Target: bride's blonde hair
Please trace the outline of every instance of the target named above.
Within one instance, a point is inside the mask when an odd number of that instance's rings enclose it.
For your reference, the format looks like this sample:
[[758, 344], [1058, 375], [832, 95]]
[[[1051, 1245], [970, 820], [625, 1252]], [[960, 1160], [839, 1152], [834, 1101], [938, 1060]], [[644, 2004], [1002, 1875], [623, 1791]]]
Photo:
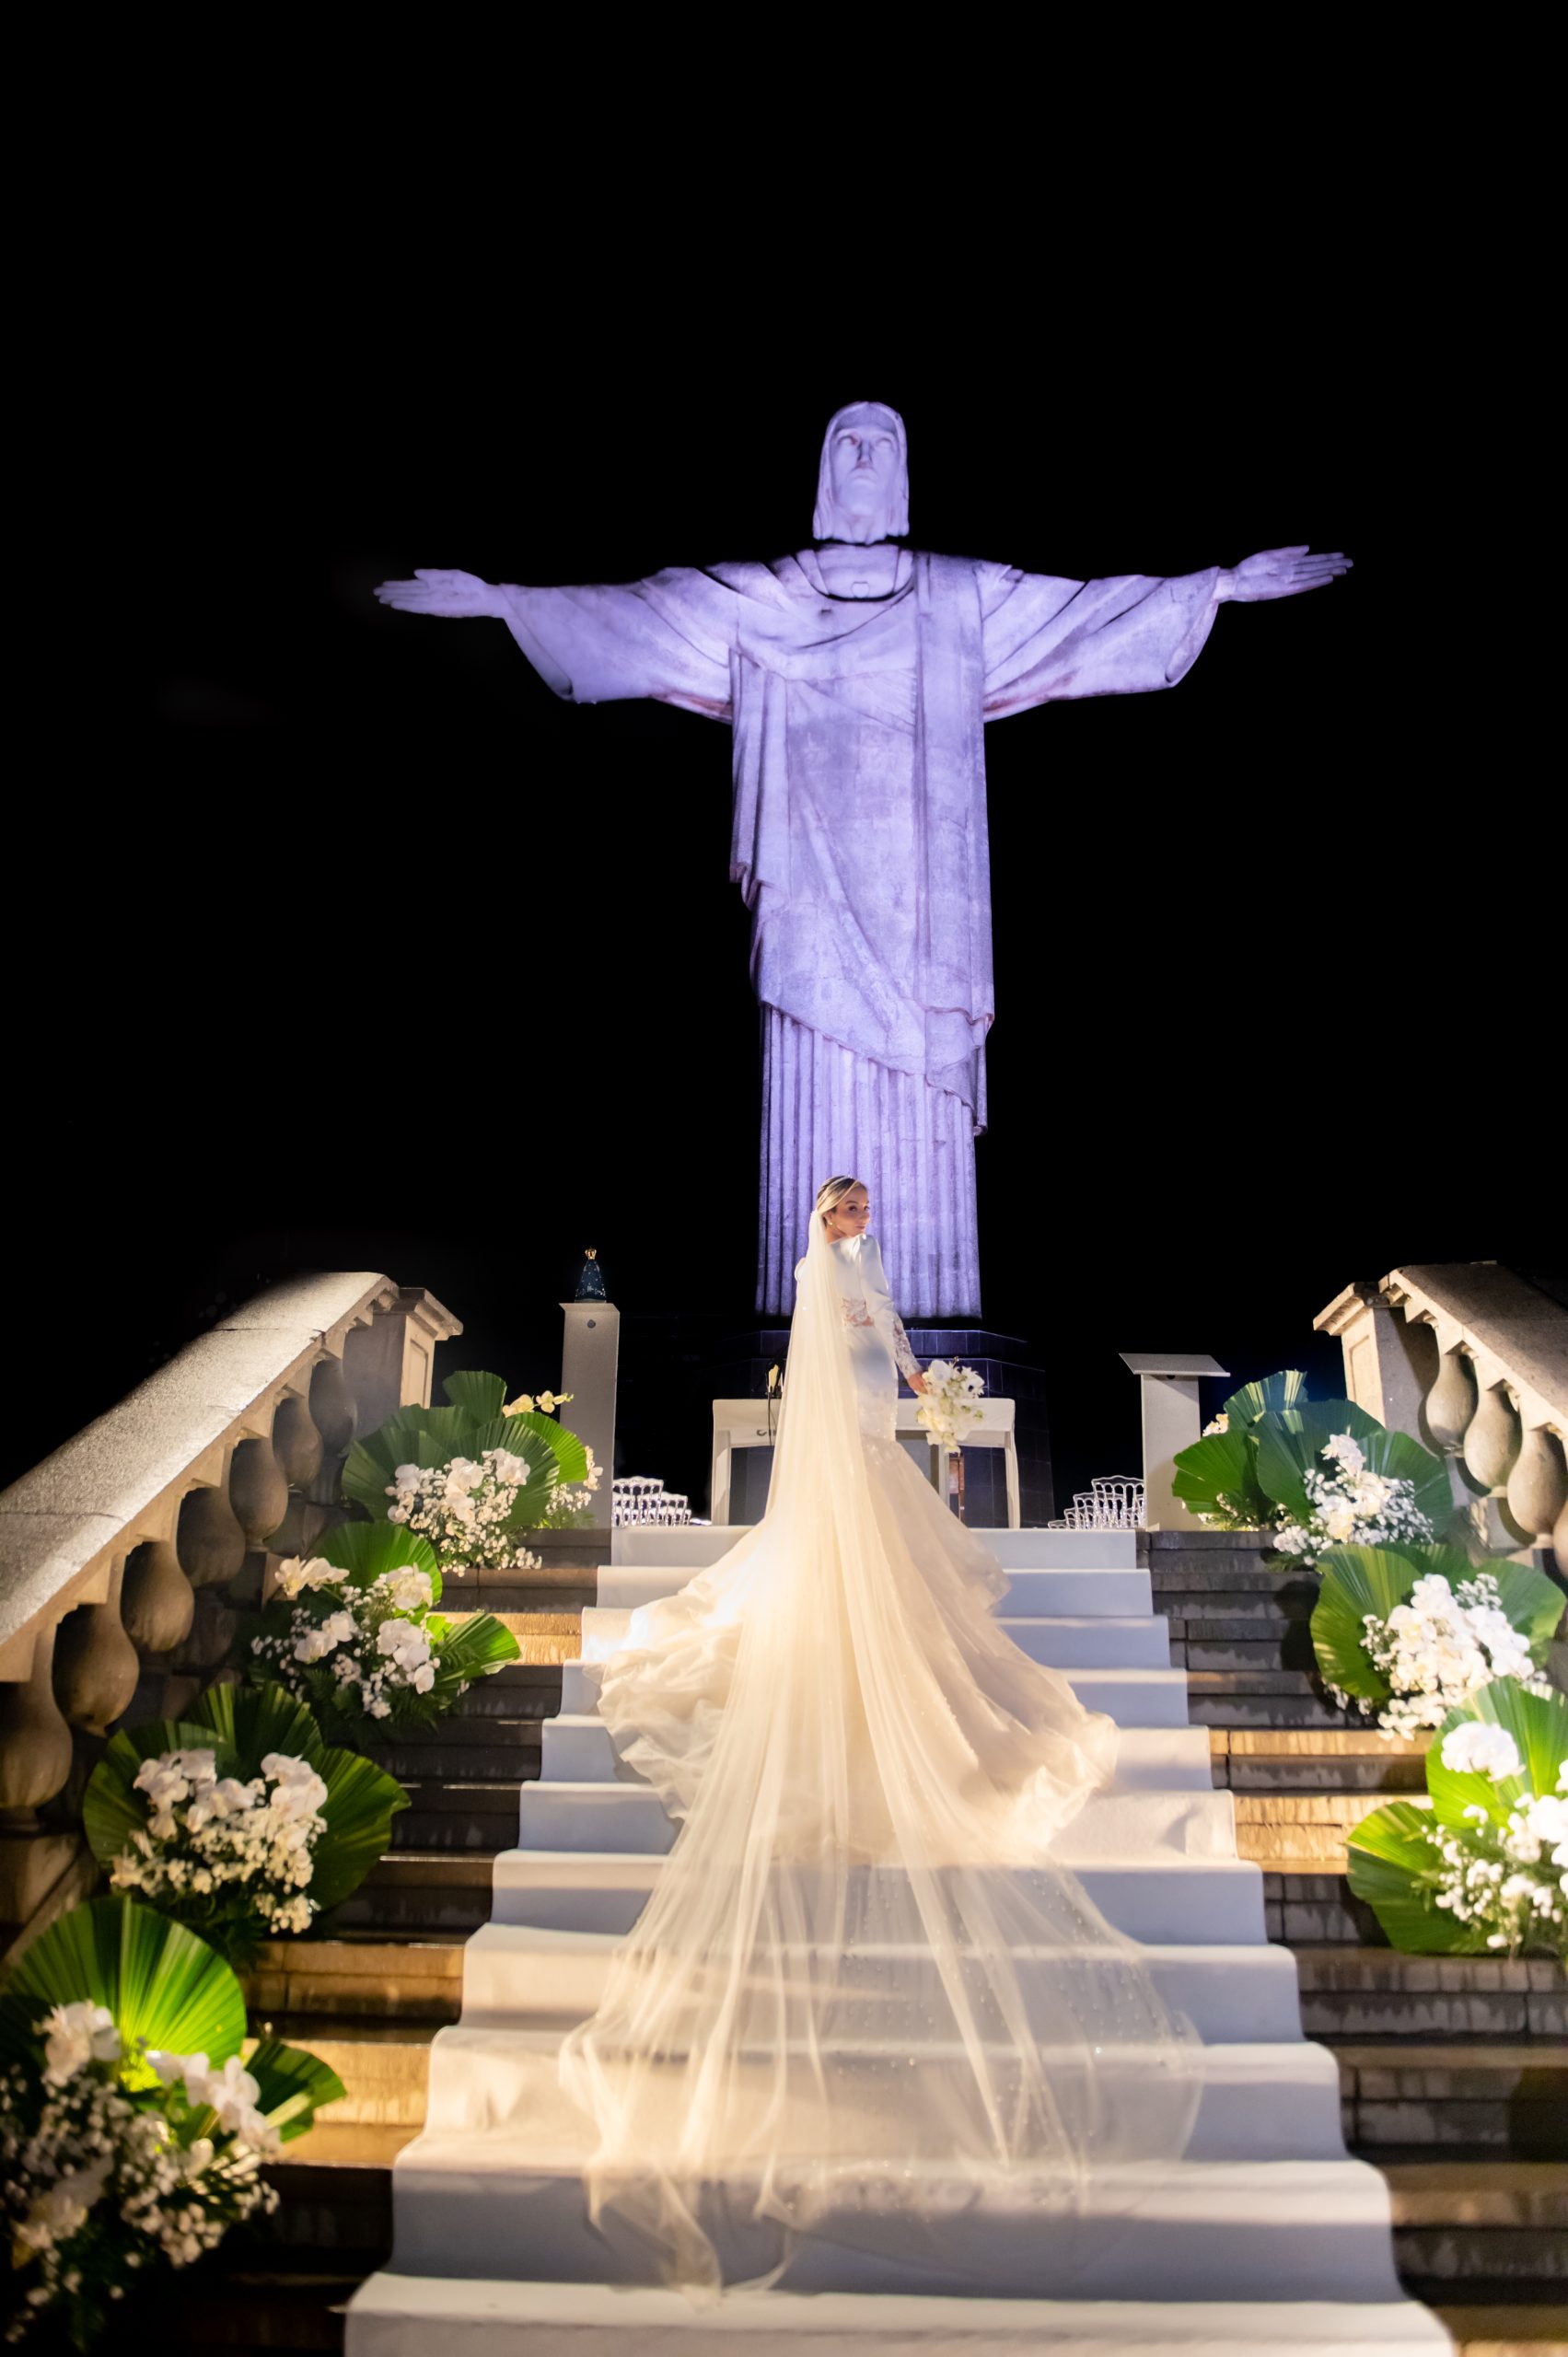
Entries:
[[815, 1212], [819, 1216], [825, 1216], [833, 1211], [849, 1192], [864, 1183], [854, 1177], [840, 1175], [830, 1178], [819, 1189], [815, 1202]]

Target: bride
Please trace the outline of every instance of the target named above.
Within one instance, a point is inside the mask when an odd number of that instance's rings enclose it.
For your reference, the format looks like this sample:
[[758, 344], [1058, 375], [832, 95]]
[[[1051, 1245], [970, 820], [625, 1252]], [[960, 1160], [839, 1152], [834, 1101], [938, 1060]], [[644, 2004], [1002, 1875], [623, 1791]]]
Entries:
[[965, 2218], [999, 2191], [1077, 2224], [1062, 2238], [1067, 2283], [1092, 2235], [1136, 2199], [1133, 2165], [1173, 2161], [1187, 2142], [1198, 2096], [1191, 2027], [1163, 2006], [1139, 1945], [1112, 1930], [1050, 1849], [1055, 1834], [1114, 1776], [1117, 1728], [1012, 1643], [991, 1612], [1008, 1583], [993, 1555], [952, 1515], [894, 1435], [898, 1370], [924, 1387], [887, 1287], [864, 1185], [837, 1176], [819, 1190], [798, 1287], [765, 1518], [676, 1596], [642, 1608], [603, 1672], [598, 1708], [621, 1759], [652, 1785], [681, 1829], [640, 1920], [614, 1960], [600, 2009], [563, 2042], [561, 2080], [599, 2133], [585, 2178], [595, 2223], [641, 2252], [647, 2272], [699, 2296], [738, 2281], [809, 2283], [811, 2238], [953, 2278], [965, 2272]]

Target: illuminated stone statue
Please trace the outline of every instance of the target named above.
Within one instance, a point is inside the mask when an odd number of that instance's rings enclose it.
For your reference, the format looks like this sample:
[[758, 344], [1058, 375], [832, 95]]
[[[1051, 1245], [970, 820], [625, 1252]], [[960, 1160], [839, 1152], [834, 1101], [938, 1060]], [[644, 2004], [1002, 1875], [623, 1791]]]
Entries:
[[787, 1313], [817, 1185], [837, 1171], [863, 1179], [897, 1295], [909, 1318], [954, 1320], [980, 1313], [973, 1136], [985, 1125], [984, 1040], [993, 1015], [983, 724], [1050, 700], [1162, 689], [1181, 679], [1204, 644], [1220, 602], [1295, 595], [1348, 570], [1348, 559], [1293, 546], [1172, 579], [1128, 575], [1083, 582], [910, 548], [907, 443], [901, 418], [881, 403], [860, 402], [834, 415], [822, 446], [812, 545], [773, 562], [673, 568], [630, 586], [493, 586], [464, 572], [424, 571], [376, 591], [385, 604], [437, 616], [501, 618], [550, 687], [577, 702], [653, 697], [731, 725], [735, 749], [731, 869], [752, 915], [751, 977], [762, 1008], [764, 1059], [759, 1311]]

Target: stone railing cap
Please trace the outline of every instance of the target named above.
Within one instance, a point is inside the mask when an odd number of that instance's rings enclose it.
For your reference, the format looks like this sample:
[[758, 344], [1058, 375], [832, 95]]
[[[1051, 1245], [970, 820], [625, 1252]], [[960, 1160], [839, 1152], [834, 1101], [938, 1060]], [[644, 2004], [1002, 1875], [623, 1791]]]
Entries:
[[1495, 1361], [1510, 1383], [1533, 1390], [1558, 1418], [1568, 1419], [1568, 1310], [1508, 1268], [1494, 1263], [1410, 1264], [1394, 1270], [1381, 1280], [1383, 1291], [1434, 1311], [1462, 1329], [1467, 1339]]

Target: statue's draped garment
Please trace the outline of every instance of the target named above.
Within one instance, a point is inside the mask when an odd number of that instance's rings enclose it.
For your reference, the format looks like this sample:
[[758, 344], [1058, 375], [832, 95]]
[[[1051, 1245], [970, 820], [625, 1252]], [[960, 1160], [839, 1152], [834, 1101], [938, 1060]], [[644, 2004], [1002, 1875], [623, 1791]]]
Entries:
[[981, 1312], [973, 1138], [986, 1124], [984, 1040], [994, 1016], [983, 723], [1052, 699], [1153, 690], [1175, 683], [1196, 658], [1212, 625], [1218, 568], [1173, 578], [1125, 575], [1084, 582], [920, 552], [903, 560], [891, 595], [859, 598], [830, 595], [810, 549], [774, 562], [672, 568], [633, 585], [505, 588], [513, 635], [554, 691], [581, 703], [647, 696], [731, 724], [735, 752], [731, 869], [752, 916], [751, 979], [762, 1009], [763, 1101], [758, 1310], [787, 1315], [817, 1186], [840, 1171], [865, 1183], [899, 1293], [911, 1318], [951, 1320]]

